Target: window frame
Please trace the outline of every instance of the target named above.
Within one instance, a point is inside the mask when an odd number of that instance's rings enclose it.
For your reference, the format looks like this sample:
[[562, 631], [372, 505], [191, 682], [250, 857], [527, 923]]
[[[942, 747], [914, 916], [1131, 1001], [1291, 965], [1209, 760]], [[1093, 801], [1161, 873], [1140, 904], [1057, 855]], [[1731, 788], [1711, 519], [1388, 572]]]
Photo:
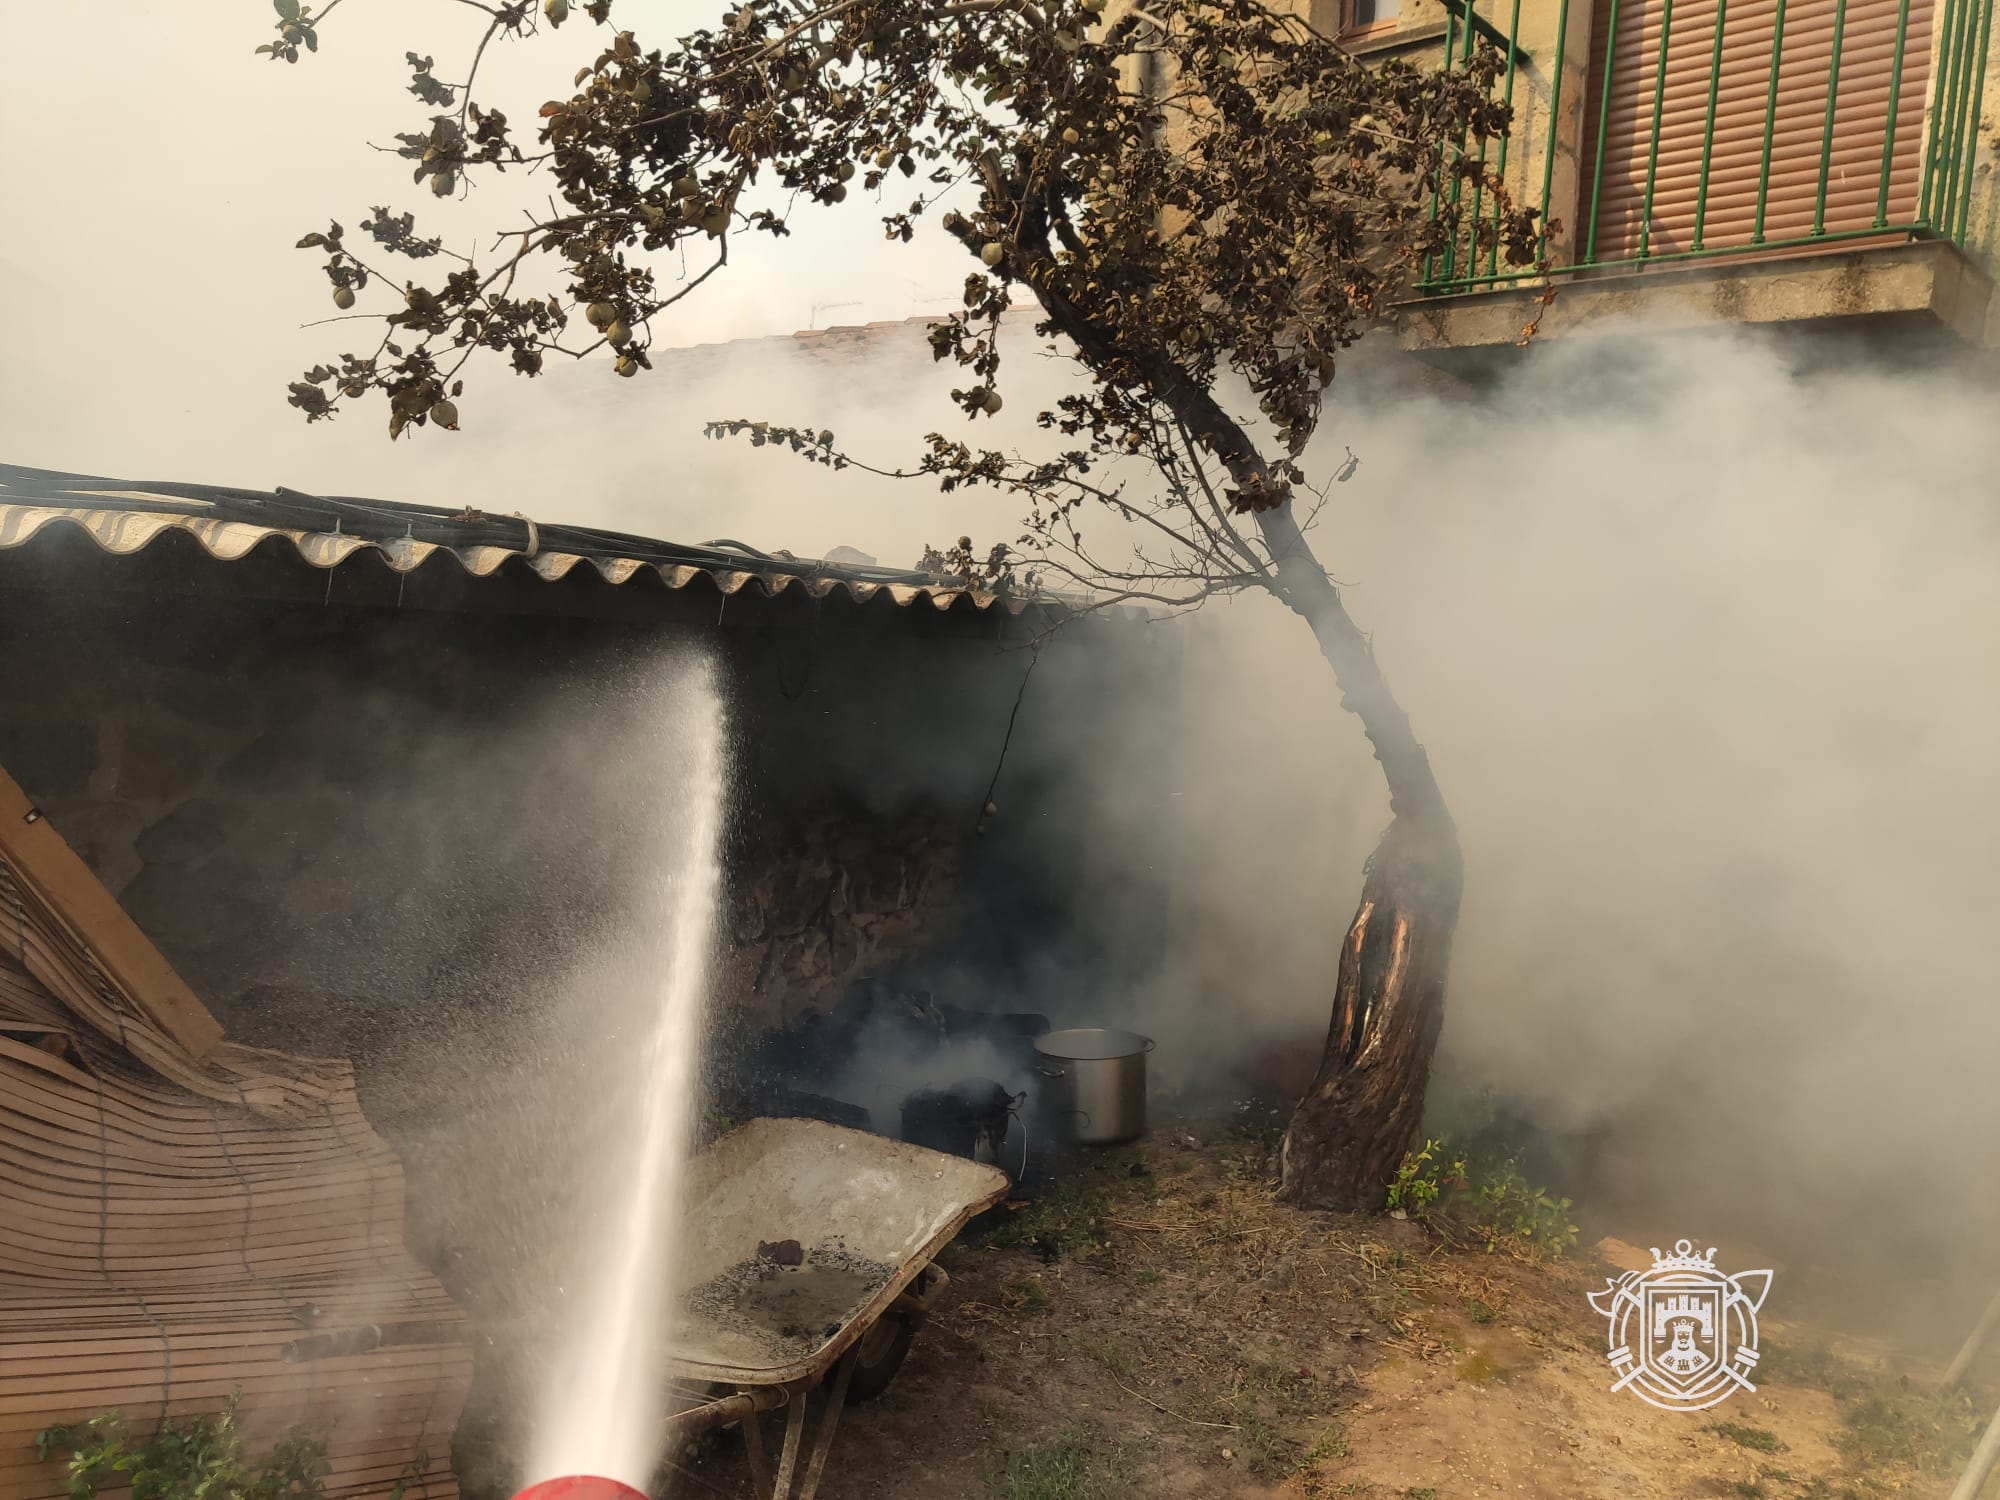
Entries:
[[1354, 43], [1375, 43], [1399, 33], [1403, 27], [1406, 0], [1398, 0], [1398, 13], [1387, 18], [1363, 24], [1354, 21], [1357, 0], [1312, 0], [1310, 22], [1322, 35], [1343, 45]]
[[1340, 22], [1334, 38], [1339, 41], [1367, 41], [1391, 34], [1402, 28], [1402, 0], [1396, 0], [1397, 12], [1387, 18], [1363, 23], [1354, 20], [1359, 0], [1336, 0]]

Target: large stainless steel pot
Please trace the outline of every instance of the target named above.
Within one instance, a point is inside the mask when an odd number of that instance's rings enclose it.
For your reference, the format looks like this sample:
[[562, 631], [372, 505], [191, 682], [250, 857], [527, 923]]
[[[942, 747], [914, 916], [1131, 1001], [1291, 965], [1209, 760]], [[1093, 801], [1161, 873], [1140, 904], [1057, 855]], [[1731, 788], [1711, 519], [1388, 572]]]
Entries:
[[1050, 1126], [1066, 1140], [1085, 1145], [1103, 1145], [1129, 1141], [1144, 1133], [1146, 1122], [1146, 1056], [1155, 1045], [1152, 1039], [1126, 1031], [1098, 1028], [1080, 1028], [1047, 1033], [1033, 1042], [1043, 1083], [1043, 1103]]

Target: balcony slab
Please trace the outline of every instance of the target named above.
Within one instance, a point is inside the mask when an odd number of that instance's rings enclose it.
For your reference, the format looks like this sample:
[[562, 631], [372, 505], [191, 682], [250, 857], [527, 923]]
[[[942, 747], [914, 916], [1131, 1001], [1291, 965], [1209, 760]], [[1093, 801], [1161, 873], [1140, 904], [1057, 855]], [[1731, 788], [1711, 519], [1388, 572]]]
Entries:
[[1410, 300], [1396, 307], [1395, 325], [1403, 349], [1429, 358], [1517, 345], [1539, 312], [1534, 341], [1587, 332], [1685, 329], [1717, 324], [1882, 326], [1944, 335], [1970, 346], [1993, 348], [2000, 330], [2000, 312], [1992, 282], [1950, 243], [1905, 242], [1854, 249], [1614, 270], [1561, 277], [1555, 281], [1555, 299], [1544, 308], [1540, 284]]

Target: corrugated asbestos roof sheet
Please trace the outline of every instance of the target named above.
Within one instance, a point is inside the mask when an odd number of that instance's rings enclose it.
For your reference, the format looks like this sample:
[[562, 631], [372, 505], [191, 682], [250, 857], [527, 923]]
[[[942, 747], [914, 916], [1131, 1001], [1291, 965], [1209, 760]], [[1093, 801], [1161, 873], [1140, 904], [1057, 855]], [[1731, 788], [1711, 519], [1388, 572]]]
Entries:
[[705, 576], [726, 597], [755, 585], [766, 597], [796, 590], [816, 600], [842, 590], [858, 604], [885, 596], [901, 607], [999, 609], [1012, 616], [1038, 600], [958, 587], [914, 572], [765, 553], [726, 539], [693, 546], [531, 519], [348, 497], [323, 497], [281, 488], [267, 492], [177, 483], [125, 481], [0, 464], [0, 550], [32, 546], [38, 538], [73, 526], [114, 557], [138, 554], [169, 533], [185, 533], [217, 561], [234, 562], [278, 538], [315, 569], [331, 572], [361, 555], [379, 559], [397, 574], [412, 574], [439, 553], [449, 554], [470, 578], [487, 579], [515, 559], [550, 583], [585, 565], [616, 586], [649, 572], [672, 590]]

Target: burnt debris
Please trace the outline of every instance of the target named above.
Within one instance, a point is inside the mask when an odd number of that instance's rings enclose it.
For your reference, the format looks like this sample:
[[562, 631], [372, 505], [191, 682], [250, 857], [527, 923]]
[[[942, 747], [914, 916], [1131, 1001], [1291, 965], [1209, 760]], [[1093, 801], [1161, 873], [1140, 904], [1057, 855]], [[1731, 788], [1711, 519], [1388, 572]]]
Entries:
[[[763, 1116], [809, 1118], [900, 1138], [930, 1149], [1019, 1169], [1015, 1148], [1003, 1149], [1026, 1097], [1019, 1084], [1033, 1076], [1033, 1039], [1049, 1031], [1049, 1018], [1034, 1012], [1005, 1013], [971, 1010], [942, 1002], [928, 990], [900, 988], [876, 977], [857, 981], [830, 1011], [809, 1013], [796, 1024], [765, 1038], [755, 1050], [725, 1111], [736, 1118]], [[960, 1069], [978, 1074], [946, 1082]]]
[[961, 1080], [944, 1089], [921, 1088], [908, 1095], [900, 1108], [903, 1140], [952, 1155], [998, 1162], [1014, 1113], [1025, 1100], [1025, 1094], [1013, 1094], [994, 1080], [977, 1078]]

